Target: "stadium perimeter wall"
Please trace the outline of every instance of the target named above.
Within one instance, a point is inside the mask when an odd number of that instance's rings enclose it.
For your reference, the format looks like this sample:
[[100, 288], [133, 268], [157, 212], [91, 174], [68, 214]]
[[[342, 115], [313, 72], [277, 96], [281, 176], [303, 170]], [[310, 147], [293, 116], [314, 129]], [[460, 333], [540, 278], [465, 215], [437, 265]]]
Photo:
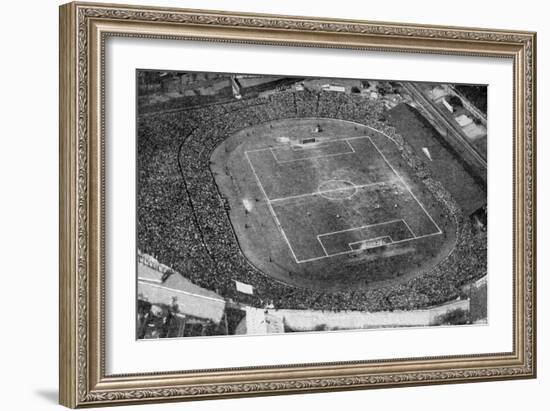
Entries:
[[436, 325], [438, 318], [450, 312], [457, 310], [469, 311], [470, 307], [470, 299], [458, 300], [428, 309], [405, 311], [398, 310], [394, 311], [372, 312], [346, 311], [342, 312], [303, 310], [269, 310], [269, 314], [279, 317], [283, 320], [286, 326], [296, 331], [310, 331], [317, 328], [324, 327], [329, 330], [332, 329], [357, 329], [412, 326], [425, 326]]

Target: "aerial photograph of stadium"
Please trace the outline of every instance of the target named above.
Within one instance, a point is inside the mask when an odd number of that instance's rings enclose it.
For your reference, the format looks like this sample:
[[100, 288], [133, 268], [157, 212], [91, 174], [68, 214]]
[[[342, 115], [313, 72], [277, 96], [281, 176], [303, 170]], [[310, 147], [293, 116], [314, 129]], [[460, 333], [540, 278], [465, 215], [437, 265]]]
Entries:
[[136, 182], [136, 339], [275, 334], [410, 327], [487, 325], [487, 85], [453, 84], [391, 80], [301, 77], [252, 74], [149, 70], [136, 70], [137, 161]]

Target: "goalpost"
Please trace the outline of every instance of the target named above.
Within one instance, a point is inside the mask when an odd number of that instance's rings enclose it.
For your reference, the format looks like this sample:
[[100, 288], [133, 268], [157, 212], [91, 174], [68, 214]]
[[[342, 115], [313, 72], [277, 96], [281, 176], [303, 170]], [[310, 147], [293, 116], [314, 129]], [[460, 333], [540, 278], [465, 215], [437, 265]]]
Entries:
[[313, 138], [307, 138], [301, 139], [301, 144], [305, 145], [307, 144], [311, 144], [316, 142], [316, 138], [312, 137]]

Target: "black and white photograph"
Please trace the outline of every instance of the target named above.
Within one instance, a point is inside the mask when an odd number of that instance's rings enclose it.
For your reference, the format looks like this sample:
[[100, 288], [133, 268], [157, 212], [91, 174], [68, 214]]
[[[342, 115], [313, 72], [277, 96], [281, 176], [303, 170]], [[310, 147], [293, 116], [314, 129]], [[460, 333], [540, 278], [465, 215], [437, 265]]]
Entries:
[[409, 327], [487, 325], [487, 85], [451, 84], [364, 79], [320, 78], [205, 72], [164, 71], [141, 69], [136, 71], [137, 109], [137, 248], [136, 252], [137, 304], [136, 332], [138, 339], [272, 334]]
[[0, 349], [2, 410], [51, 411], [113, 407], [130, 411], [364, 411], [492, 411], [547, 410], [550, 381], [550, 309], [550, 255], [544, 245], [550, 243], [550, 191], [545, 179], [550, 176], [550, 137], [549, 109], [550, 28], [545, 3], [532, 0], [511, 4], [465, 0], [456, 5], [434, 0], [389, 2], [245, 0], [34, 0], [4, 3], [2, 84], [1, 161], [3, 199], [1, 206], [3, 336]]

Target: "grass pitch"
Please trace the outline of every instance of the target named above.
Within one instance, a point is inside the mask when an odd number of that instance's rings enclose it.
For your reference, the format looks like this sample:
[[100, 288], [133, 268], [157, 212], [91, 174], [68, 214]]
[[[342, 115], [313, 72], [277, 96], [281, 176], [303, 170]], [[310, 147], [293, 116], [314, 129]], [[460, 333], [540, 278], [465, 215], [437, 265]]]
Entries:
[[322, 141], [297, 148], [291, 144], [280, 147], [259, 149], [244, 152], [275, 221], [295, 260], [299, 264], [344, 254], [361, 252], [368, 248], [381, 247], [413, 240], [417, 238], [442, 234], [441, 230], [369, 137], [365, 136]]

